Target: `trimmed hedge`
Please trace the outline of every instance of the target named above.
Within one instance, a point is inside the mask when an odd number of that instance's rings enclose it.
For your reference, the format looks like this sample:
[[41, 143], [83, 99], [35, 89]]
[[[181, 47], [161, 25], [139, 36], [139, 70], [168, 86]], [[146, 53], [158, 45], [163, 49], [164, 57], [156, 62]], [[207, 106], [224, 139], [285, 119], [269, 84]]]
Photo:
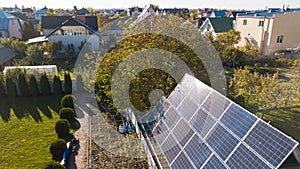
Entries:
[[44, 168], [45, 169], [66, 169], [65, 166], [61, 165], [60, 163], [55, 161], [52, 161], [48, 163]]
[[61, 100], [61, 107], [65, 107], [74, 109], [74, 102], [76, 99], [73, 95], [69, 94], [67, 95], [65, 95]]
[[31, 95], [34, 96], [39, 96], [40, 92], [39, 90], [37, 81], [34, 75], [32, 75], [31, 74], [29, 83]]
[[56, 161], [59, 161], [59, 163], [62, 159], [64, 151], [67, 149], [66, 141], [62, 139], [59, 139], [57, 140], [51, 144], [50, 148], [50, 152], [52, 155], [52, 159]]
[[55, 130], [59, 138], [63, 138], [67, 135], [69, 134], [70, 129], [70, 125], [68, 121], [69, 120], [63, 119], [61, 119], [57, 121], [55, 126]]
[[59, 110], [59, 115], [61, 119], [67, 119], [70, 123], [70, 119], [71, 120], [75, 119], [76, 115], [75, 111], [71, 108], [64, 107]]

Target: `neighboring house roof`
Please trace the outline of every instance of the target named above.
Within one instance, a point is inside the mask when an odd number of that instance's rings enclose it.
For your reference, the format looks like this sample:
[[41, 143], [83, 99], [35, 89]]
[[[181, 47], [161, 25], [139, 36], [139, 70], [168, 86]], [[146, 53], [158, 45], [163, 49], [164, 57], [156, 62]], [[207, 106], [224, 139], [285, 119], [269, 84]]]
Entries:
[[18, 18], [24, 21], [27, 21], [29, 18], [25, 15], [20, 12], [13, 12], [9, 14], [13, 15]]
[[34, 11], [30, 8], [24, 8], [26, 9], [22, 9], [21, 12], [29, 12], [33, 13]]
[[239, 14], [244, 14], [248, 12], [245, 11], [230, 11], [230, 12], [227, 16], [229, 17], [233, 17], [235, 19], [238, 13]]
[[[42, 29], [55, 29], [60, 26], [64, 23], [64, 26], [82, 26], [82, 24], [83, 23], [87, 25], [89, 27], [96, 31], [97, 29], [98, 31], [97, 17], [95, 16], [89, 16], [77, 17], [81, 19], [81, 23], [76, 20], [80, 20], [78, 19], [70, 19], [74, 17], [70, 16], [43, 16], [41, 25]], [[67, 21], [69, 22], [66, 22]]]
[[43, 8], [35, 12], [34, 14], [43, 15], [48, 11], [48, 8], [46, 7]]
[[300, 10], [300, 8], [289, 8], [285, 10], [283, 10], [279, 8], [271, 8], [268, 10], [256, 11], [252, 12], [242, 13], [238, 13], [237, 16], [240, 17], [244, 17], [248, 18], [249, 17], [262, 18], [266, 17], [264, 18], [270, 18], [274, 17], [274, 15], [282, 14], [292, 12], [299, 12]]
[[213, 11], [213, 12], [216, 18], [217, 17], [225, 17], [226, 16], [226, 12], [224, 11]]
[[222, 17], [224, 18], [208, 18], [216, 34], [217, 33], [226, 32], [230, 30], [231, 29], [233, 29], [233, 20], [235, 19], [231, 18], [226, 18]]
[[15, 19], [16, 17], [10, 14], [4, 12], [0, 10], [0, 30], [8, 30], [9, 20], [10, 19]]
[[[81, 20], [74, 17], [69, 17], [68, 19], [61, 23], [61, 25], [60, 25], [54, 29], [51, 33], [46, 36], [47, 39], [50, 36], [62, 27], [65, 26], [82, 26], [84, 27], [93, 33], [95, 33], [98, 29], [97, 22], [97, 18], [95, 16], [92, 18], [96, 18], [96, 26], [95, 24], [91, 25], [91, 26], [86, 23], [85, 23]], [[42, 20], [42, 26], [43, 24], [43, 18]], [[63, 15], [62, 17], [64, 17]], [[92, 26], [94, 27], [91, 27]], [[97, 29], [94, 29], [95, 28]]]
[[3, 64], [7, 62], [13, 58], [14, 58], [16, 54], [10, 49], [3, 46], [0, 46], [0, 64]]

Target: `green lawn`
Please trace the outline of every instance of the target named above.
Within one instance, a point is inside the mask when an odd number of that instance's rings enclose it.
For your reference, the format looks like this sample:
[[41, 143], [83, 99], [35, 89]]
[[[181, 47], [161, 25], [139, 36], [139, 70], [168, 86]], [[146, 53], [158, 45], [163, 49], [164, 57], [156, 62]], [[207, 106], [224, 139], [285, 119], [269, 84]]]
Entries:
[[44, 96], [36, 98], [26, 98], [4, 99], [0, 100], [0, 115], [1, 113], [0, 122], [0, 169], [23, 169], [42, 168], [47, 162], [51, 161], [52, 157], [49, 150], [51, 143], [57, 139], [54, 127], [56, 122], [59, 118], [56, 112], [58, 111], [61, 96]]
[[[296, 107], [294, 108], [284, 108], [270, 111], [266, 114], [265, 114], [264, 118], [267, 122], [270, 121], [270, 124], [293, 138], [299, 142], [300, 142], [300, 107]], [[262, 114], [260, 113], [255, 114], [259, 116]]]

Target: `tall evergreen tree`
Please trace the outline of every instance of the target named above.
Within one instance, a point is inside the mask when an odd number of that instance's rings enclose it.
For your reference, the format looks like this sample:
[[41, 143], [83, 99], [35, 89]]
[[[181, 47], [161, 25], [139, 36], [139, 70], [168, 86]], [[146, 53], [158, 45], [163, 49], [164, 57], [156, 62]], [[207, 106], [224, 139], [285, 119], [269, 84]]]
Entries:
[[23, 74], [19, 74], [19, 80], [18, 78], [19, 82], [19, 88], [21, 95], [21, 96], [25, 96], [26, 97], [30, 95], [28, 83], [27, 82], [24, 74], [22, 73]]
[[4, 85], [3, 81], [0, 80], [0, 99], [5, 97], [6, 95], [4, 87]]
[[16, 97], [17, 95], [17, 90], [15, 82], [9, 77], [7, 77], [6, 82], [7, 93], [9, 97]]
[[55, 74], [53, 81], [53, 93], [56, 94], [61, 94], [62, 92], [62, 84], [60, 79], [58, 75], [57, 77]]
[[40, 94], [37, 81], [34, 75], [31, 75], [30, 80], [29, 84], [30, 82], [30, 87], [31, 95], [34, 96], [38, 96]]
[[65, 73], [64, 76], [65, 83], [64, 84], [64, 90], [66, 94], [71, 94], [72, 92], [72, 81], [69, 73]]
[[48, 78], [46, 74], [43, 74], [40, 79], [40, 87], [42, 95], [49, 95], [50, 93], [50, 84]]
[[22, 33], [23, 40], [29, 40], [27, 39], [33, 38], [39, 36], [39, 34], [37, 30], [35, 29], [33, 24], [32, 21], [28, 20], [30, 21], [26, 21], [23, 26]]

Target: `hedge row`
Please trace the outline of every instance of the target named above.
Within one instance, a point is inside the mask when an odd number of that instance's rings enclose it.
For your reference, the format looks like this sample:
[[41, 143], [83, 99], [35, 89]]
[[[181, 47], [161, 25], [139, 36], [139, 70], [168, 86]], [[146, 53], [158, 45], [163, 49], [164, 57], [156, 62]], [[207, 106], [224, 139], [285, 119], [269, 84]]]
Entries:
[[[58, 137], [58, 140], [57, 140], [51, 144], [50, 148], [50, 152], [52, 155], [52, 162], [48, 163], [46, 168], [48, 169], [52, 167], [64, 167], [64, 166], [57, 164], [59, 163], [56, 163], [61, 161], [63, 157], [63, 154], [67, 148], [66, 143], [71, 140], [75, 137], [70, 133], [70, 129], [75, 129], [72, 125], [76, 119], [76, 114], [74, 110], [74, 104], [73, 100], [75, 100], [74, 96], [70, 94], [66, 94], [61, 100], [61, 109], [59, 110], [60, 120], [57, 121], [55, 125], [55, 131]], [[58, 80], [54, 80], [57, 85], [61, 85], [61, 84]], [[59, 90], [59, 88], [55, 89], [54, 91]]]
[[[18, 79], [17, 77], [17, 82], [15, 81], [10, 77], [6, 77], [6, 81], [0, 81], [0, 99], [6, 97], [13, 97], [22, 96], [26, 97], [31, 96], [48, 95], [53, 93], [54, 94], [62, 94], [63, 92], [63, 88], [62, 83], [59, 77], [58, 76], [54, 76], [53, 81], [53, 91], [51, 91], [51, 86], [48, 78], [46, 74], [43, 74], [38, 81], [34, 75], [31, 75], [28, 82], [24, 74], [19, 74]], [[65, 73], [64, 78], [65, 76], [65, 81], [64, 85], [65, 93], [69, 94], [72, 93], [72, 81], [69, 73]]]

